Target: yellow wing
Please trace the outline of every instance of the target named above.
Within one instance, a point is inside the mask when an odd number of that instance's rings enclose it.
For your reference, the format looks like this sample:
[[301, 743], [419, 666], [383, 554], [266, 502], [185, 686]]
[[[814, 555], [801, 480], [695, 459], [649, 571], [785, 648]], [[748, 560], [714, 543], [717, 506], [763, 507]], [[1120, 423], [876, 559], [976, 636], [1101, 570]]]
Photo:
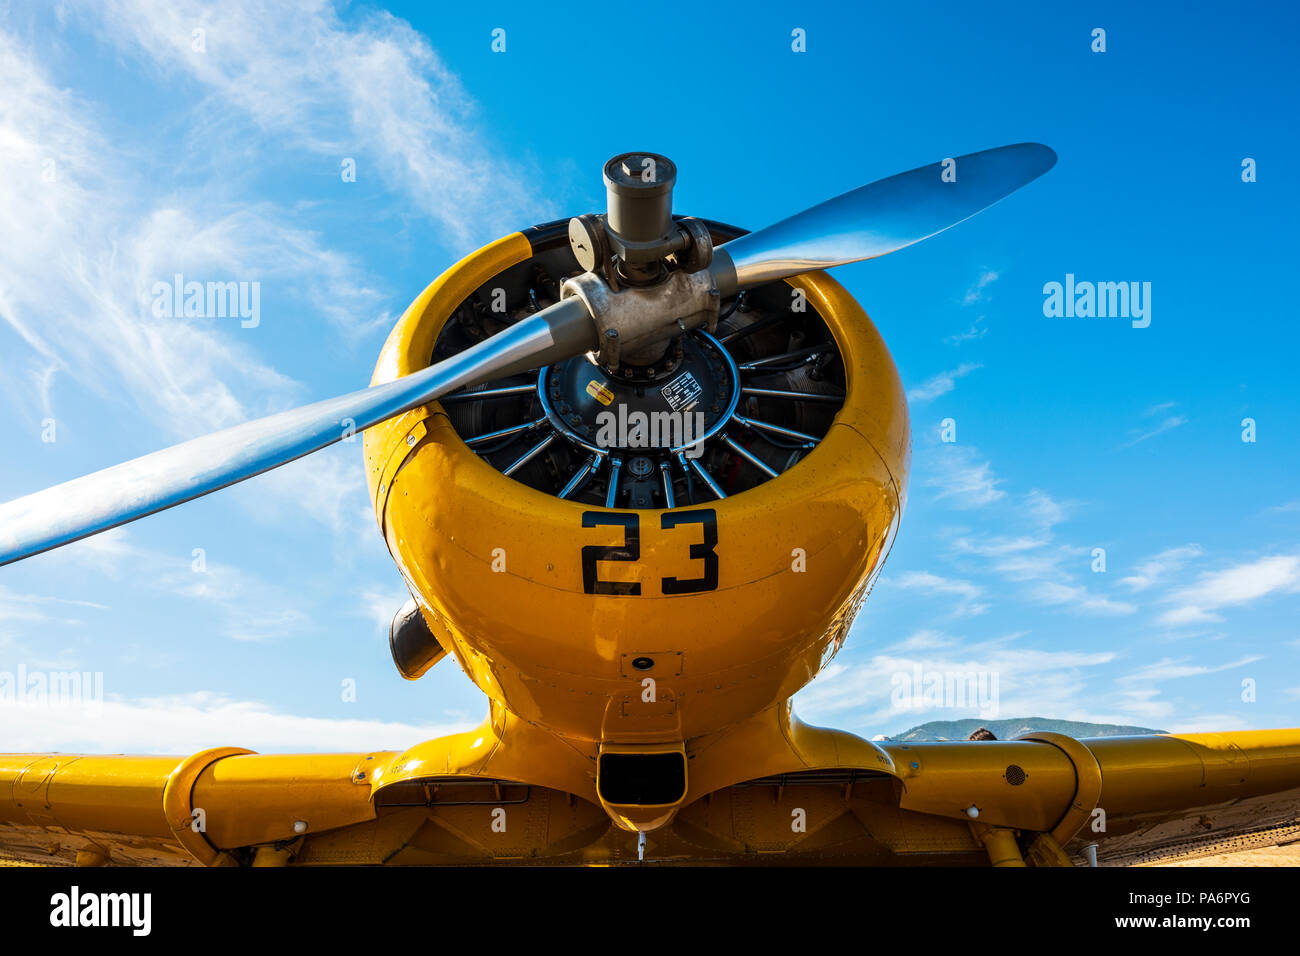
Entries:
[[0, 853], [26, 861], [166, 865], [218, 865], [286, 858], [281, 844], [299, 842], [304, 834], [330, 831], [376, 817], [370, 798], [370, 773], [394, 754], [261, 756], [239, 748], [215, 748], [188, 757], [40, 755], [0, 755]]
[[[1124, 864], [1300, 840], [1300, 729], [1219, 734], [1092, 738], [1037, 733], [1012, 741], [881, 745], [895, 763], [897, 777], [874, 767], [841, 766], [832, 754], [805, 759], [806, 769], [723, 788], [684, 807], [672, 824], [648, 834], [645, 859], [678, 863], [1079, 864], [1094, 844], [1100, 864]], [[636, 862], [637, 835], [616, 828], [601, 807], [577, 796], [522, 781], [494, 778], [486, 761], [470, 772], [414, 778], [403, 772], [403, 756], [393, 753], [274, 756], [223, 747], [186, 757], [35, 755], [0, 755], [0, 855], [31, 862], [184, 865], [559, 863]], [[443, 739], [449, 754], [467, 743], [457, 735]], [[427, 763], [431, 744], [419, 749]]]
[[1022, 848], [1050, 854], [1053, 846], [1063, 848], [1076, 864], [1086, 861], [1092, 844], [1099, 865], [1130, 864], [1286, 843], [1300, 839], [1300, 729], [1188, 735], [1156, 735], [1076, 739], [1057, 733], [1035, 732], [1014, 741], [900, 745], [885, 744], [902, 772], [906, 791], [900, 801], [903, 808], [951, 817], [959, 803], [963, 812], [976, 807], [972, 828], [987, 844], [990, 831], [1018, 829]]

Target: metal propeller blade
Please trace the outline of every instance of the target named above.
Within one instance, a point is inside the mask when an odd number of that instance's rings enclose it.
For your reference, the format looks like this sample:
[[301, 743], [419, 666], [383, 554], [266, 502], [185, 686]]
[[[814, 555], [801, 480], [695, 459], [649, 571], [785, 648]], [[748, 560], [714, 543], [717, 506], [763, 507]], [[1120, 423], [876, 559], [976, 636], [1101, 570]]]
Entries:
[[[402, 379], [226, 429], [0, 505], [0, 566], [92, 535], [197, 498], [287, 463], [343, 439], [342, 419], [351, 419], [357, 432], [458, 388], [560, 361], [597, 347], [596, 325], [580, 297], [567, 298], [461, 353]], [[717, 248], [711, 270], [718, 291], [724, 296], [756, 284], [870, 258], [901, 249], [963, 221], [1046, 172], [1056, 162], [1056, 153], [1041, 144], [1019, 144], [956, 157], [954, 181], [944, 181], [945, 163], [937, 163], [867, 185]]]
[[462, 387], [562, 360], [594, 348], [596, 335], [590, 316], [579, 300], [570, 298], [526, 318], [482, 342], [439, 363], [395, 381], [238, 425], [144, 456], [0, 505], [0, 566], [49, 550], [183, 503], [267, 471], [339, 441], [344, 437], [342, 419], [351, 419], [357, 432]]
[[1026, 142], [955, 157], [955, 181], [944, 181], [945, 163], [937, 163], [874, 182], [808, 209], [768, 227], [727, 242], [716, 250], [713, 272], [722, 296], [767, 281], [877, 257], [906, 247], [964, 221], [1045, 173], [1056, 163], [1057, 155], [1048, 146]]

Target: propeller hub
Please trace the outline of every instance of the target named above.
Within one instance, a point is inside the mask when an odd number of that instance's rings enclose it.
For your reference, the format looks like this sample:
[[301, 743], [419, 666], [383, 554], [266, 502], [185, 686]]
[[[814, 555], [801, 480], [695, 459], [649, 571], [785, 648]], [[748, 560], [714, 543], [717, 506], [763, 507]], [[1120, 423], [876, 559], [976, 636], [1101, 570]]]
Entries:
[[651, 379], [673, 358], [674, 344], [680, 335], [702, 325], [711, 331], [716, 321], [718, 297], [709, 268], [713, 260], [712, 238], [707, 227], [696, 218], [673, 219], [672, 192], [677, 173], [675, 163], [658, 153], [631, 152], [612, 157], [603, 168], [609, 208], [604, 216], [582, 215], [569, 221], [569, 241], [572, 252], [585, 273], [565, 280], [561, 288], [561, 298], [580, 297], [592, 315], [598, 335], [598, 362], [611, 374]]
[[712, 261], [712, 242], [707, 230], [696, 219], [673, 220], [672, 192], [678, 170], [671, 160], [657, 153], [633, 152], [613, 157], [603, 166], [607, 197], [607, 213], [600, 216], [589, 214], [572, 219], [569, 228], [570, 247], [584, 271], [601, 273], [616, 286], [652, 286], [663, 282], [674, 269], [696, 272], [708, 267]]
[[672, 217], [672, 193], [676, 178], [676, 165], [669, 159], [661, 154], [633, 152], [611, 158], [605, 165], [604, 171], [607, 199], [607, 226], [616, 242], [626, 247], [630, 245], [633, 252], [650, 251], [647, 247], [668, 240], [675, 232]]

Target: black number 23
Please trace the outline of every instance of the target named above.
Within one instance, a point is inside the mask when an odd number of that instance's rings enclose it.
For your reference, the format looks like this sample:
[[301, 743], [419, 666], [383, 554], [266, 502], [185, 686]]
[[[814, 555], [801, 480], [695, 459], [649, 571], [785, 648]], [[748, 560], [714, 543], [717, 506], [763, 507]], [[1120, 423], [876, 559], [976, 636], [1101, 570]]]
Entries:
[[[581, 549], [584, 592], [590, 594], [641, 595], [640, 583], [601, 581], [598, 576], [598, 562], [605, 561], [637, 562], [640, 557], [640, 531], [638, 515], [603, 512], [583, 512], [582, 524], [585, 529], [603, 526], [621, 526], [624, 530], [623, 545], [587, 545]], [[666, 512], [661, 515], [661, 529], [670, 530], [686, 523], [702, 525], [703, 541], [690, 545], [689, 555], [692, 560], [703, 560], [703, 576], [684, 580], [674, 577], [661, 578], [662, 593], [666, 595], [688, 594], [716, 590], [718, 583], [718, 557], [714, 550], [718, 542], [716, 513], [712, 508], [691, 511]]]

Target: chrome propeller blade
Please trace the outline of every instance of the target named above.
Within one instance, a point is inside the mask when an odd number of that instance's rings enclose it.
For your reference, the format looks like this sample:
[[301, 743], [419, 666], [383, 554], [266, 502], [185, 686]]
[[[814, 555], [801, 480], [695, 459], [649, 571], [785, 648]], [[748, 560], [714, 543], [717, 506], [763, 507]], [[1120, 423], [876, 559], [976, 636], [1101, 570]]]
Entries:
[[[1056, 163], [1056, 152], [1041, 144], [1025, 143], [981, 151], [909, 171], [861, 187], [799, 213], [773, 225], [725, 243], [716, 250], [713, 273], [723, 296], [760, 283], [872, 258], [902, 249], [964, 221], [1048, 171]], [[945, 181], [945, 170], [955, 175], [954, 181]]]
[[[467, 350], [402, 379], [229, 428], [0, 505], [0, 567], [172, 507], [272, 469], [341, 440], [349, 431], [359, 431], [458, 389], [566, 359], [597, 348], [596, 322], [576, 295], [535, 314]], [[1055, 164], [1057, 154], [1041, 144], [1021, 144], [983, 151], [907, 172], [867, 185], [716, 248], [711, 268], [718, 292], [725, 296], [756, 284], [879, 256], [905, 247], [959, 223], [1043, 174]]]
[[0, 566], [72, 542], [183, 503], [280, 466], [341, 440], [345, 434], [343, 419], [351, 419], [351, 430], [360, 431], [459, 388], [562, 360], [592, 349], [597, 342], [593, 323], [580, 299], [566, 299], [439, 363], [395, 381], [259, 419], [188, 441], [0, 505]]

